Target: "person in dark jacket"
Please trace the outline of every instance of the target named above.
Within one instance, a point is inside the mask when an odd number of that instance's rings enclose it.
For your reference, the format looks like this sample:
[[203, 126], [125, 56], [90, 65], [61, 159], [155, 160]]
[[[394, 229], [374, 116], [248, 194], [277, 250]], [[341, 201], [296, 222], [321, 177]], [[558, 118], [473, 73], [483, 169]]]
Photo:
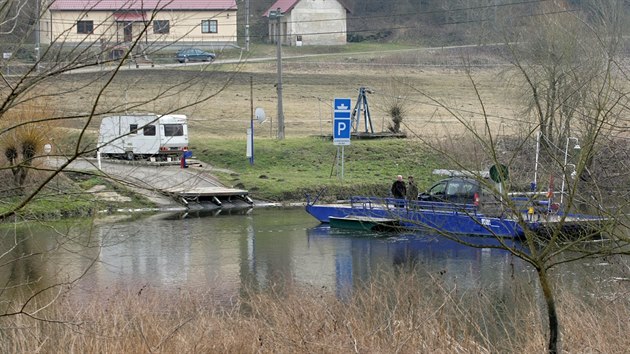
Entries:
[[404, 180], [403, 182], [403, 177], [402, 175], [398, 175], [396, 181], [393, 183], [391, 188], [391, 192], [394, 197], [395, 198], [400, 199], [404, 199], [406, 195], [406, 188]]
[[418, 200], [419, 189], [415, 183], [413, 176], [409, 176], [408, 178], [408, 182], [406, 190], [407, 194], [406, 194], [408, 202], [409, 201], [414, 201]]

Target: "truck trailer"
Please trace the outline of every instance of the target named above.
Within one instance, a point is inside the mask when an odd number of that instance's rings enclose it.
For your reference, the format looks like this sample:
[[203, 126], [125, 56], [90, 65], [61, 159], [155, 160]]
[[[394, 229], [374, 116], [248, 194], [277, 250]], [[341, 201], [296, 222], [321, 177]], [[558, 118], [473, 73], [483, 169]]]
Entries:
[[188, 148], [187, 116], [179, 114], [158, 115], [154, 114], [135, 114], [103, 117], [99, 131], [98, 148], [102, 157], [117, 158], [123, 158], [128, 160], [141, 159], [152, 157], [163, 161], [170, 157], [180, 157]]

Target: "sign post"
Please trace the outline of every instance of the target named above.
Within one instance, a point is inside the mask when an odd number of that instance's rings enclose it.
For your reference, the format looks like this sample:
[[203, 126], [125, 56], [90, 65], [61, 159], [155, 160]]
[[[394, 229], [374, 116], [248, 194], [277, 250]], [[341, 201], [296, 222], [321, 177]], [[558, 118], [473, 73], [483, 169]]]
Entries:
[[341, 146], [341, 178], [343, 181], [344, 171], [344, 148], [346, 145], [350, 145], [351, 127], [351, 98], [334, 98], [333, 140], [333, 144], [337, 146]]

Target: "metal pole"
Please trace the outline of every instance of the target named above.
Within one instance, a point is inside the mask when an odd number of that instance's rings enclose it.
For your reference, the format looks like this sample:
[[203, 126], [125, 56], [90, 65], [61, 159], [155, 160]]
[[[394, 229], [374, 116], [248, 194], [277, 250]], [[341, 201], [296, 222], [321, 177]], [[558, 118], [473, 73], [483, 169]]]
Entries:
[[342, 146], [341, 149], [341, 181], [343, 181], [344, 177], [344, 169], [345, 155], [344, 157], [345, 146]]
[[37, 20], [36, 18], [35, 39], [35, 48], [36, 72], [39, 72], [40, 62], [40, 41], [41, 43], [40, 36], [40, 0], [36, 0], [36, 12]]
[[278, 118], [278, 133], [277, 137], [280, 141], [285, 138], [285, 131], [283, 111], [282, 96], [282, 67], [281, 44], [281, 11], [279, 7], [277, 10], [277, 26], [276, 30], [277, 36], [276, 35], [277, 47], [277, 77], [278, 81], [277, 85], [278, 103], [277, 112]]
[[533, 192], [535, 192], [537, 188], [537, 177], [538, 163], [539, 159], [540, 145], [541, 131], [538, 131], [537, 134], [536, 153], [535, 158], [534, 175], [534, 179], [532, 189]]
[[330, 179], [332, 177], [333, 171], [337, 172], [338, 175], [338, 160], [339, 150], [339, 146], [336, 146], [337, 150], [336, 153], [335, 158], [331, 167], [330, 175]]
[[250, 115], [251, 143], [251, 150], [250, 165], [254, 165], [254, 124], [253, 91], [253, 76], [250, 76]]
[[564, 190], [566, 178], [566, 169], [568, 157], [568, 147], [570, 138], [567, 138], [565, 148], [565, 152], [563, 170], [563, 177], [561, 187], [560, 205], [561, 203], [562, 205], [563, 201]]

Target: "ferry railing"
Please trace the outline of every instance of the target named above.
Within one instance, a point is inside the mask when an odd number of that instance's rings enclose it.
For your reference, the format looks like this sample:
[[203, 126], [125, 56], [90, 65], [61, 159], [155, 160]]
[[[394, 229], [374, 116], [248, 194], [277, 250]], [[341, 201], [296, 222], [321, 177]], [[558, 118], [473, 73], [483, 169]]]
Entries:
[[[445, 212], [464, 213], [476, 215], [481, 213], [485, 215], [502, 217], [507, 214], [503, 207], [503, 203], [499, 202], [482, 202], [480, 206], [466, 203], [456, 203], [429, 201], [409, 201], [404, 199], [375, 197], [353, 196], [350, 200], [351, 207], [356, 208], [368, 209], [381, 208], [396, 210], [403, 208], [409, 210], [421, 210]], [[527, 213], [529, 206], [534, 205], [536, 214], [551, 214], [558, 213], [557, 209], [549, 205], [548, 201], [544, 200], [533, 201], [529, 198], [525, 197], [512, 197], [511, 199], [514, 204], [514, 209], [518, 213]], [[493, 211], [492, 207], [502, 210], [501, 212]]]
[[477, 214], [478, 208], [472, 204], [425, 201], [410, 201], [403, 199], [391, 198], [352, 196], [350, 200], [351, 207], [355, 208], [372, 209], [377, 207], [395, 210], [399, 210], [402, 208], [409, 210], [424, 210], [446, 212], [461, 212], [471, 214]]
[[[367, 209], [372, 209], [375, 204], [383, 204], [383, 203], [381, 198], [371, 197], [366, 197], [354, 196], [350, 198], [350, 203], [352, 208], [356, 208], [359, 204], [362, 208]], [[378, 201], [381, 200], [380, 202]]]
[[444, 211], [456, 213], [476, 214], [478, 210], [477, 206], [471, 204], [461, 203], [435, 202], [431, 201], [409, 201], [409, 209], [427, 210], [436, 211]]

